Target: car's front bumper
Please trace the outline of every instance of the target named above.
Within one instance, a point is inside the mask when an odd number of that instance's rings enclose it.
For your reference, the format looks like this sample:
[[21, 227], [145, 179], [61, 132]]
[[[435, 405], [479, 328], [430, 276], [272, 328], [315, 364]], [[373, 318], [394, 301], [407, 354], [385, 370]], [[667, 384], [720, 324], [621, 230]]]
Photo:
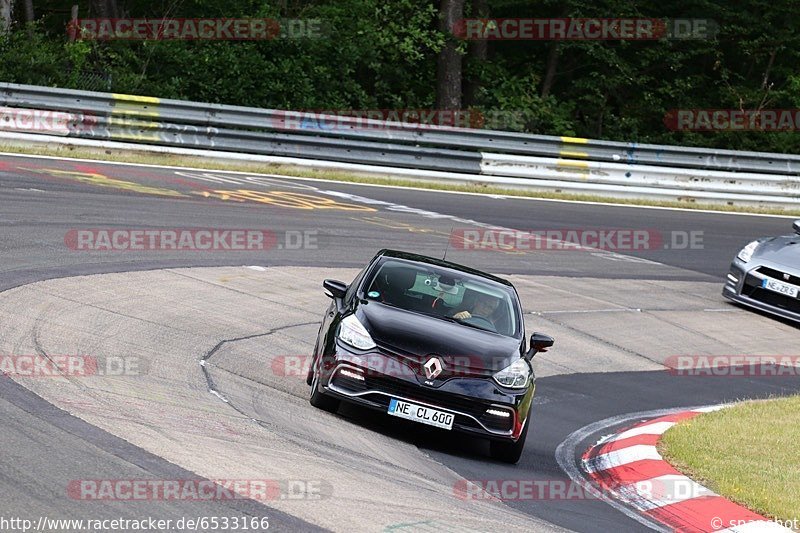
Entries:
[[800, 322], [800, 298], [793, 298], [764, 289], [761, 284], [765, 278], [771, 278], [786, 283], [783, 278], [784, 273], [791, 274], [791, 281], [800, 278], [800, 274], [788, 269], [784, 266], [767, 262], [754, 261], [746, 264], [737, 258], [731, 264], [722, 293], [724, 297], [741, 304], [794, 321]]
[[[491, 379], [470, 377], [451, 377], [435, 387], [423, 385], [411, 371], [386, 373], [385, 369], [377, 370], [364, 361], [375, 361], [376, 351], [365, 355], [352, 352], [336, 343], [336, 353], [324, 356], [322, 368], [326, 368], [320, 381], [323, 392], [345, 401], [364, 406], [387, 413], [391, 398], [403, 400], [454, 414], [453, 430], [496, 440], [517, 441], [528, 419], [535, 388], [533, 381], [527, 388], [518, 391], [504, 390]], [[355, 379], [342, 373], [342, 369], [349, 369], [353, 373], [360, 374], [363, 379]], [[508, 416], [502, 416], [488, 411], [506, 412]], [[396, 369], [401, 367], [389, 366]]]

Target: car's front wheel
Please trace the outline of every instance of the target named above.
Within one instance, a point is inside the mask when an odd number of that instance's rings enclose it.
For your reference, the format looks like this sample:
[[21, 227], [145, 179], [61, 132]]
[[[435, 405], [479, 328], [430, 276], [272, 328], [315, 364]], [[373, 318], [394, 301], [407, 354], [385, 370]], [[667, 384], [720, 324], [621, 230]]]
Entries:
[[525, 445], [529, 424], [528, 420], [519, 438], [516, 442], [494, 441], [490, 441], [490, 454], [493, 459], [512, 464], [516, 464], [521, 457]]
[[339, 400], [323, 394], [319, 389], [319, 369], [314, 369], [312, 366], [312, 373], [311, 392], [309, 400], [312, 406], [334, 414], [338, 409], [340, 402]]

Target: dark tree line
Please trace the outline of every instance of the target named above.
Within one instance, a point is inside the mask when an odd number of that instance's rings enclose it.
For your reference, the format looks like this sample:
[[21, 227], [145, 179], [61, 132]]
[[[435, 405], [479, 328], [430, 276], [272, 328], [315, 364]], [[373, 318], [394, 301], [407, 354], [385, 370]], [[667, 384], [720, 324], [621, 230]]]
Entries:
[[[793, 0], [391, 0], [75, 0], [0, 0], [0, 80], [287, 109], [392, 109], [403, 108], [472, 109], [510, 119], [505, 126], [530, 132], [632, 141], [794, 152], [800, 147], [796, 132], [675, 132], [665, 126], [665, 115], [673, 109], [800, 109], [800, 3]], [[453, 25], [464, 17], [594, 17], [711, 18], [719, 25], [718, 35], [709, 39], [637, 41], [500, 41], [462, 40], [453, 34]], [[248, 41], [68, 41], [65, 28], [76, 5], [79, 17], [249, 17], [319, 19], [329, 28], [325, 38]]]

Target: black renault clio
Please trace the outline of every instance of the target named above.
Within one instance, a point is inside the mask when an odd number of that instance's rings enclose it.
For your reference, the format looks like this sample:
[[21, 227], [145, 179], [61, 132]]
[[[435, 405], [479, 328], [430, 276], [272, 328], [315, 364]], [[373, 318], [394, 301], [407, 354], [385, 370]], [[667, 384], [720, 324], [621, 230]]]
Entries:
[[308, 377], [311, 390], [310, 401], [315, 407], [334, 412], [342, 401], [355, 403], [415, 422], [490, 438], [492, 457], [515, 464], [521, 456], [530, 423], [530, 412], [535, 386], [530, 360], [538, 352], [547, 350], [554, 342], [550, 336], [534, 333], [527, 348], [521, 308], [516, 290], [507, 280], [464, 266], [411, 253], [381, 250], [349, 285], [339, 281], [324, 280], [325, 293], [333, 300], [321, 324]]

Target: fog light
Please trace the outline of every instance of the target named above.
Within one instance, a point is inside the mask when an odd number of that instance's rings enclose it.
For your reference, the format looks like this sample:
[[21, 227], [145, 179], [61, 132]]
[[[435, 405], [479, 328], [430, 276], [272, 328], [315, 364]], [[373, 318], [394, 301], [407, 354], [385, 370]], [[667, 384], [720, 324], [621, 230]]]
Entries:
[[507, 418], [511, 416], [509, 412], [504, 410], [490, 409], [489, 409], [485, 412], [488, 414], [505, 418]]
[[362, 381], [366, 380], [361, 373], [347, 369], [340, 369], [339, 374], [345, 377]]
[[727, 278], [731, 281], [735, 283], [738, 283], [738, 278], [729, 273], [728, 275], [727, 273]]

